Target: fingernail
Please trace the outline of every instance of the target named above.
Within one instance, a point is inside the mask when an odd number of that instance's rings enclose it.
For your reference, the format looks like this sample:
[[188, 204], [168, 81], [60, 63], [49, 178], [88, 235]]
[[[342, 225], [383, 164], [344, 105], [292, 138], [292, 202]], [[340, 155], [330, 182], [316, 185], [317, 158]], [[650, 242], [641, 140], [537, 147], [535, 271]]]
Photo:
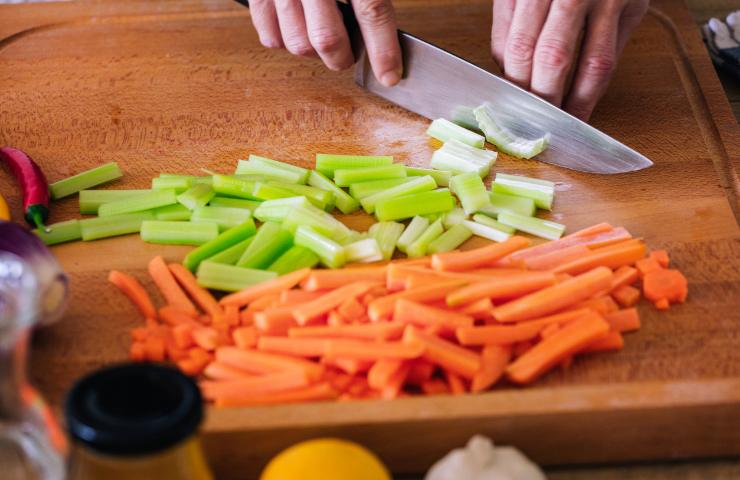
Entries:
[[398, 83], [401, 77], [399, 73], [395, 71], [389, 71], [382, 75], [380, 80], [383, 85], [387, 87], [391, 87]]

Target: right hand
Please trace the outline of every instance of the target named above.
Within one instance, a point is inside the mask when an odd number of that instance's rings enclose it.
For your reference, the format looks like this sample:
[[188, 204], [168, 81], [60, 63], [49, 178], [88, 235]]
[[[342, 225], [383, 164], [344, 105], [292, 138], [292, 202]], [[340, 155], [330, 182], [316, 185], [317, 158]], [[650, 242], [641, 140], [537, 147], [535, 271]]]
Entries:
[[[347, 31], [343, 24], [341, 14], [334, 0], [250, 0], [251, 17], [263, 46], [270, 48], [284, 48], [294, 55], [314, 57], [318, 56], [330, 70], [342, 70], [351, 67], [354, 60]], [[356, 0], [351, 3], [359, 24], [370, 63], [377, 79], [386, 86], [393, 86], [401, 79], [402, 63], [394, 12], [390, 0]]]

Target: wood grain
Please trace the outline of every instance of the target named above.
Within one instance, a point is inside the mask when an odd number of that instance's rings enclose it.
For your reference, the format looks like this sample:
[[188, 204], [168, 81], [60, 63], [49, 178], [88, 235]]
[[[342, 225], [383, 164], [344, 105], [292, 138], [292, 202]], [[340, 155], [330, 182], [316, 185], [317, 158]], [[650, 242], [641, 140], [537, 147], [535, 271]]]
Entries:
[[[205, 442], [222, 479], [250, 471], [288, 442], [322, 433], [357, 438], [373, 448], [398, 472], [417, 471], [477, 430], [492, 434], [498, 443], [514, 443], [538, 461], [552, 464], [740, 454], [740, 326], [740, 230], [733, 210], [738, 210], [740, 135], [691, 17], [679, 1], [658, 1], [626, 49], [614, 81], [591, 123], [654, 159], [655, 167], [638, 173], [604, 177], [577, 173], [535, 162], [500, 158], [496, 171], [530, 175], [558, 182], [558, 196], [552, 218], [573, 230], [604, 220], [627, 227], [655, 248], [668, 248], [691, 283], [688, 303], [661, 315], [650, 307], [641, 307], [645, 328], [629, 337], [624, 352], [587, 358], [523, 391], [507, 386], [477, 397], [408, 399], [391, 404], [373, 402], [209, 411]], [[432, 151], [423, 133], [429, 122], [354, 87], [350, 72], [332, 73], [316, 61], [260, 48], [246, 11], [224, 0], [166, 2], [102, 2], [0, 7], [0, 142], [27, 150], [45, 169], [51, 181], [107, 161], [119, 161], [127, 176], [112, 188], [143, 188], [160, 171], [195, 173], [202, 167], [225, 172], [250, 151], [308, 166], [317, 152], [388, 153], [411, 165], [427, 165]], [[76, 377], [100, 365], [125, 359], [128, 329], [140, 322], [135, 310], [104, 281], [108, 270], [115, 267], [144, 278], [146, 262], [156, 253], [176, 262], [188, 249], [147, 245], [132, 237], [60, 246], [53, 249], [73, 279], [69, 311], [61, 323], [36, 335], [33, 376], [55, 403]], [[495, 67], [488, 54], [490, 5], [485, 1], [397, 1], [400, 26], [491, 70]], [[1, 175], [0, 189], [9, 199], [15, 218], [20, 218], [19, 198], [7, 175]], [[54, 221], [76, 216], [76, 201], [68, 198], [54, 205]], [[345, 219], [355, 227], [368, 227], [369, 218], [358, 215]]]

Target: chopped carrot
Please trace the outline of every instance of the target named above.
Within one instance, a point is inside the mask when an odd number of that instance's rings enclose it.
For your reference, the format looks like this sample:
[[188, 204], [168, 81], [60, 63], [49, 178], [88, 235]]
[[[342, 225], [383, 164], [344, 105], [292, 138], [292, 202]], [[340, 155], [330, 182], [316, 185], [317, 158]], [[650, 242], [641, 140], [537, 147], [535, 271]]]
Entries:
[[516, 343], [513, 347], [512, 354], [514, 358], [518, 358], [525, 354], [532, 349], [535, 344], [533, 341], [528, 340], [526, 341]]
[[654, 271], [660, 270], [663, 268], [654, 258], [648, 257], [647, 258], [643, 258], [637, 261], [635, 265], [641, 277], [643, 277], [647, 274]]
[[377, 283], [367, 282], [357, 282], [346, 284], [314, 300], [297, 307], [293, 310], [293, 315], [296, 321], [300, 325], [305, 325], [332, 310], [349, 298], [355, 298], [373, 287]]
[[131, 345], [129, 351], [129, 359], [133, 361], [145, 361], [147, 358], [147, 352], [146, 347], [144, 341], [134, 341]]
[[[628, 285], [624, 285], [616, 289], [611, 292], [612, 297], [623, 307], [631, 307], [637, 304], [640, 298], [641, 294], [640, 290], [634, 287]], [[611, 312], [604, 312], [607, 313], [613, 313]]]
[[410, 366], [408, 362], [404, 362], [388, 379], [381, 389], [381, 397], [385, 399], [391, 399], [399, 397], [404, 384], [410, 370]]
[[447, 383], [440, 379], [431, 379], [426, 381], [421, 384], [421, 388], [423, 392], [427, 395], [441, 395], [450, 393], [449, 388]]
[[644, 257], [646, 249], [645, 244], [640, 240], [634, 239], [597, 249], [592, 250], [590, 254], [581, 257], [577, 259], [560, 265], [552, 270], [557, 273], [568, 273], [575, 274], [584, 272], [600, 266], [614, 269], [626, 265], [631, 265]]
[[203, 367], [212, 361], [213, 361], [213, 355], [204, 349], [198, 346], [194, 346], [188, 350], [188, 354], [190, 359], [199, 363]]
[[[475, 326], [457, 328], [456, 333], [456, 338], [461, 345], [467, 346], [490, 345], [507, 345], [527, 340], [533, 339], [547, 326], [537, 322], [524, 322], [514, 325], [497, 325]], [[548, 325], [557, 325], [557, 323], [552, 323]]]
[[340, 369], [350, 375], [356, 375], [360, 373], [369, 371], [374, 363], [372, 360], [363, 360], [352, 358], [332, 358], [322, 357], [321, 362], [324, 364]]
[[670, 303], [683, 303], [687, 297], [688, 291], [687, 281], [684, 275], [677, 269], [661, 269], [649, 272], [645, 276], [643, 280], [643, 290], [647, 299], [656, 302], [660, 301], [664, 299]]
[[396, 302], [393, 315], [394, 322], [416, 325], [421, 327], [436, 326], [442, 327], [442, 330], [454, 331], [457, 327], [473, 327], [474, 321], [472, 317], [461, 313], [434, 307], [415, 302], [402, 298]]
[[450, 393], [453, 395], [461, 395], [466, 393], [467, 389], [462, 379], [456, 374], [447, 370], [444, 371], [444, 372], [447, 383], [449, 387]]
[[349, 319], [353, 319], [358, 318], [364, 316], [366, 312], [366, 308], [358, 301], [356, 297], [349, 297], [340, 304], [337, 308], [337, 312], [345, 318]]
[[321, 382], [316, 384], [304, 387], [287, 390], [279, 392], [251, 395], [246, 397], [223, 397], [215, 399], [215, 405], [219, 407], [240, 407], [264, 405], [285, 404], [312, 401], [328, 400], [337, 398], [338, 393], [332, 385], [326, 382]]
[[245, 326], [252, 326], [254, 322], [254, 317], [255, 313], [252, 309], [251, 312], [248, 308], [243, 310], [240, 313], [240, 325]]
[[506, 277], [495, 278], [487, 281], [478, 282], [467, 286], [462, 287], [450, 293], [446, 298], [447, 304], [452, 307], [471, 302], [483, 298], [488, 298], [493, 300], [502, 299], [513, 298], [556, 284], [555, 274], [548, 272], [531, 272], [526, 275], [518, 275], [512, 278]]
[[386, 386], [393, 375], [404, 366], [405, 362], [400, 359], [386, 358], [382, 358], [375, 362], [368, 372], [367, 377], [368, 385], [372, 388], [379, 390], [381, 390]]
[[436, 367], [431, 363], [422, 359], [417, 359], [410, 362], [410, 370], [406, 380], [408, 384], [420, 386], [425, 382], [432, 378]]
[[310, 291], [336, 289], [351, 283], [361, 282], [361, 281], [374, 283], [386, 281], [387, 270], [385, 266], [373, 267], [346, 268], [334, 270], [312, 270], [303, 283], [303, 290]]
[[288, 306], [283, 306], [267, 309], [263, 311], [254, 313], [253, 320], [254, 326], [262, 333], [268, 335], [285, 335], [289, 329], [297, 325], [293, 315], [296, 306], [292, 305]]
[[457, 312], [470, 316], [477, 320], [487, 320], [492, 318], [493, 302], [488, 298], [482, 298], [461, 306], [457, 310]]
[[180, 359], [176, 364], [180, 371], [186, 375], [195, 377], [201, 373], [204, 369], [204, 365], [190, 358]]
[[347, 391], [348, 393], [356, 397], [359, 397], [365, 393], [369, 388], [369, 386], [366, 377], [353, 377], [353, 379], [349, 386], [348, 384]]
[[610, 331], [603, 336], [584, 347], [579, 353], [591, 353], [613, 351], [621, 350], [624, 346], [624, 340], [620, 332]]
[[324, 379], [328, 381], [335, 390], [342, 392], [346, 391], [349, 386], [352, 382], [353, 376], [342, 372], [338, 370], [327, 370], [324, 375]]
[[223, 311], [216, 300], [209, 291], [198, 285], [196, 277], [186, 268], [180, 264], [173, 263], [168, 265], [169, 270], [180, 285], [201, 308], [205, 312], [215, 318], [223, 314]]
[[221, 305], [234, 304], [238, 306], [244, 306], [263, 296], [275, 294], [279, 295], [282, 291], [291, 289], [305, 279], [311, 273], [311, 269], [303, 269], [248, 287], [241, 291], [223, 297], [220, 301]]
[[471, 392], [477, 393], [486, 390], [496, 383], [502, 376], [506, 367], [511, 359], [512, 353], [511, 347], [507, 346], [490, 345], [483, 348], [481, 355], [481, 368], [475, 375], [472, 380], [471, 387]]
[[420, 331], [412, 326], [408, 326], [404, 334], [404, 341], [412, 341], [421, 343], [424, 347], [423, 352], [423, 358], [448, 370], [458, 374], [468, 379], [472, 379], [480, 367], [481, 362], [479, 355], [454, 343]]
[[215, 361], [208, 364], [203, 370], [203, 374], [210, 379], [215, 380], [230, 380], [254, 376], [246, 371], [237, 368], [230, 365]]
[[464, 271], [491, 265], [498, 260], [516, 251], [528, 246], [530, 242], [527, 238], [519, 236], [514, 236], [503, 242], [496, 243], [483, 247], [462, 252], [456, 251], [436, 254], [432, 255], [432, 259], [431, 264], [433, 269], [444, 271]]
[[269, 295], [262, 296], [252, 301], [248, 306], [246, 310], [256, 312], [267, 310], [266, 309], [278, 307], [280, 302], [280, 293], [267, 294]]
[[665, 250], [654, 250], [650, 252], [649, 257], [653, 259], [663, 268], [668, 268], [670, 261], [669, 253]]
[[188, 348], [194, 345], [194, 340], [192, 335], [194, 328], [192, 325], [186, 324], [179, 324], [172, 327], [173, 340], [176, 346], [183, 349]]
[[549, 337], [561, 329], [560, 325], [556, 323], [551, 323], [543, 327], [539, 334], [541, 339], [544, 339]]
[[295, 305], [314, 300], [327, 292], [323, 291], [308, 291], [300, 289], [293, 289], [291, 290], [284, 290], [280, 295], [279, 299], [281, 306]]
[[[327, 316], [327, 325], [332, 327], [344, 325], [348, 324], [349, 322], [335, 310], [331, 310]], [[296, 326], [297, 324], [293, 319], [293, 321]]]
[[319, 357], [324, 355], [326, 349], [325, 345], [328, 340], [320, 338], [293, 338], [278, 336], [262, 336], [258, 339], [257, 346], [259, 350], [286, 355], [302, 357]]
[[308, 386], [310, 381], [305, 371], [295, 370], [287, 370], [258, 376], [246, 376], [242, 378], [227, 380], [204, 380], [200, 382], [201, 390], [205, 398], [212, 400], [219, 399], [238, 399], [247, 398], [254, 395], [283, 391]]
[[669, 300], [665, 298], [662, 298], [654, 302], [655, 307], [659, 310], [666, 310], [670, 308], [670, 304]]
[[130, 330], [131, 338], [133, 342], [141, 342], [145, 341], [149, 334], [149, 330], [144, 327], [137, 327]]
[[558, 240], [545, 243], [517, 251], [505, 258], [511, 260], [524, 260], [566, 248], [575, 245], [582, 245], [591, 248], [598, 248], [631, 239], [633, 237], [623, 228], [619, 227], [604, 231], [597, 231], [599, 228], [587, 229], [566, 236]]
[[158, 362], [163, 362], [165, 359], [165, 343], [163, 339], [158, 337], [150, 336], [145, 340], [144, 344], [144, 348], [147, 360]]
[[371, 320], [376, 322], [391, 316], [394, 310], [396, 301], [402, 298], [409, 300], [420, 302], [428, 302], [445, 298], [449, 293], [459, 287], [465, 281], [455, 280], [440, 282], [395, 293], [377, 299], [368, 305], [368, 314]]
[[612, 297], [608, 295], [601, 295], [581, 301], [568, 308], [571, 309], [575, 309], [588, 308], [598, 313], [603, 315], [617, 311], [619, 307]]
[[631, 285], [636, 282], [639, 278], [639, 273], [636, 268], [628, 266], [623, 266], [615, 270], [612, 282], [609, 290], [613, 291], [623, 286]]
[[129, 299], [137, 308], [145, 318], [157, 319], [157, 312], [151, 299], [146, 291], [139, 281], [134, 277], [118, 271], [113, 270], [109, 274], [108, 280], [116, 286], [120, 291], [126, 295]]
[[596, 224], [577, 231], [563, 237], [563, 238], [584, 237], [588, 237], [599, 234], [613, 231], [614, 227], [606, 222], [601, 222], [603, 223]]
[[171, 326], [175, 326], [181, 324], [188, 324], [193, 325], [197, 324], [196, 319], [199, 319], [199, 317], [186, 310], [184, 310], [177, 306], [167, 305], [160, 308], [158, 316], [166, 323]]
[[250, 327], [243, 327], [235, 328], [232, 333], [232, 338], [235, 345], [239, 348], [243, 349], [247, 349], [252, 348], [256, 346], [258, 337], [258, 333], [256, 327]]
[[637, 330], [641, 327], [638, 310], [634, 308], [627, 308], [604, 316], [605, 319], [610, 325], [611, 330], [622, 333]]
[[194, 305], [179, 286], [164, 260], [160, 255], [152, 259], [148, 265], [148, 271], [150, 275], [168, 304], [179, 308], [190, 313], [196, 313], [197, 311]]
[[290, 370], [299, 370], [305, 372], [311, 380], [317, 380], [321, 378], [324, 372], [324, 366], [304, 359], [251, 350], [243, 350], [236, 347], [221, 347], [216, 350], [216, 360], [247, 371], [251, 373], [260, 374], [272, 373], [277, 371]]
[[313, 337], [322, 338], [343, 338], [363, 340], [392, 340], [399, 339], [402, 335], [405, 324], [398, 322], [379, 322], [381, 323], [350, 325], [326, 326], [322, 325], [318, 326], [294, 327], [289, 329], [288, 336], [294, 338], [309, 338]]
[[239, 307], [235, 305], [226, 305], [223, 309], [223, 313], [224, 319], [227, 325], [234, 327], [240, 325], [240, 314]]
[[216, 329], [209, 327], [202, 327], [192, 330], [192, 337], [195, 344], [207, 351], [212, 351], [216, 349], [219, 344], [218, 340], [219, 336]]
[[541, 255], [528, 258], [524, 260], [526, 267], [531, 270], [551, 270], [562, 264], [570, 262], [589, 254], [591, 250], [584, 245], [573, 245], [557, 250], [545, 253]]
[[356, 340], [336, 339], [331, 339], [326, 341], [325, 355], [329, 358], [352, 358], [364, 360], [376, 360], [384, 358], [405, 359], [411, 359], [420, 357], [424, 352], [424, 345], [420, 342], [416, 341], [392, 342], [368, 342]]

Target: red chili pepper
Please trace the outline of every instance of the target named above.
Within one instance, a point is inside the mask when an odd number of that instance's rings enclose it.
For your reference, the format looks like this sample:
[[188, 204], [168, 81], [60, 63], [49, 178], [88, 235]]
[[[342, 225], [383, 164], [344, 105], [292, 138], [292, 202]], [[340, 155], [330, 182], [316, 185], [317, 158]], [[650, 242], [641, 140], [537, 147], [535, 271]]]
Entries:
[[49, 213], [49, 190], [46, 178], [39, 166], [26, 154], [20, 150], [10, 147], [0, 148], [0, 159], [6, 163], [22, 188], [23, 199], [24, 217], [31, 226], [43, 229]]

